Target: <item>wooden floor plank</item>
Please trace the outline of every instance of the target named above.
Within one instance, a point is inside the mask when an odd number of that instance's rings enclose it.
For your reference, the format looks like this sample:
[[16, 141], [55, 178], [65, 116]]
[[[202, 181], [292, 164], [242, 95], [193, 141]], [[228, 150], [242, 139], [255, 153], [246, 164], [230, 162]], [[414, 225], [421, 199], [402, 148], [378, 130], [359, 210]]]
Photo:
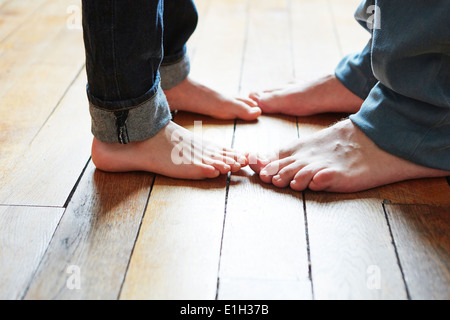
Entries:
[[[366, 197], [352, 196], [343, 197], [339, 195], [322, 193], [313, 193], [309, 191], [305, 193], [308, 234], [314, 298], [319, 299], [377, 299], [402, 298], [406, 297], [401, 275], [382, 208], [382, 202], [370, 194]], [[294, 48], [300, 48], [300, 54], [294, 55], [299, 75], [309, 80], [334, 72], [334, 68], [342, 57], [341, 41], [333, 23], [336, 18], [329, 6], [329, 1], [307, 1], [293, 0], [292, 11], [294, 33], [299, 32], [301, 36], [293, 36]], [[299, 137], [305, 137], [339, 120], [344, 115], [319, 115], [321, 116], [298, 118]], [[375, 289], [367, 284], [373, 268], [379, 268], [387, 274]], [[307, 30], [315, 30], [308, 34]]]
[[[154, 176], [150, 174], [140, 173], [114, 174], [106, 173], [96, 170], [91, 163], [82, 178], [78, 187], [70, 202], [26, 295], [24, 299], [108, 299], [117, 299], [118, 297], [146, 205]], [[71, 287], [73, 276], [79, 276], [80, 282], [80, 287]]]
[[408, 205], [386, 204], [386, 211], [401, 265], [404, 273], [405, 280], [409, 290], [410, 297], [415, 300], [450, 300], [450, 207], [436, 207], [425, 205]]
[[[397, 266], [394, 247], [390, 245], [391, 239], [382, 211], [382, 202], [440, 205], [448, 203], [450, 196], [450, 189], [446, 183], [445, 179], [424, 179], [420, 180], [407, 181], [353, 194], [335, 194], [306, 192], [306, 203], [309, 231], [312, 269], [315, 297], [320, 298], [357, 299], [361, 298], [376, 299], [406, 299], [407, 295], [401, 276], [401, 271]], [[336, 122], [341, 117], [334, 115], [323, 115], [313, 117], [299, 118], [299, 125], [300, 135], [304, 136], [312, 133]], [[374, 290], [366, 283], [372, 275], [372, 270], [381, 270], [381, 289]], [[352, 244], [358, 242], [358, 247]], [[327, 233], [327, 237], [322, 236]]]
[[[240, 173], [231, 176], [220, 270], [219, 300], [234, 297], [251, 299], [256, 291], [265, 292], [267, 298], [311, 299], [311, 286], [308, 276], [308, 262], [304, 228], [302, 195], [288, 190], [279, 190], [262, 184], [258, 177], [247, 168]], [[241, 87], [243, 93], [256, 89], [266, 89], [292, 79], [293, 73], [291, 42], [289, 24], [289, 1], [262, 1], [250, 0], [247, 46], [245, 54]], [[238, 122], [235, 137], [235, 148], [239, 150], [259, 151], [264, 152], [272, 151], [287, 139], [295, 139], [297, 135], [296, 119], [292, 117], [276, 116], [263, 116], [255, 123]]]
[[201, 42], [200, 39], [203, 38], [203, 30], [205, 29], [204, 24], [205, 26], [204, 20], [206, 20], [208, 15], [209, 9], [211, 5], [212, 1], [208, 0], [195, 0], [195, 4], [198, 14], [199, 22], [195, 31], [188, 41], [187, 46], [187, 53], [190, 59], [191, 63], [195, 60], [195, 55], [198, 43]]
[[[41, 9], [43, 18], [51, 22], [42, 23], [47, 27], [39, 29], [37, 38], [31, 38], [24, 51], [14, 52], [18, 49], [12, 49], [0, 57], [0, 65], [8, 70], [1, 74], [6, 76], [3, 80], [8, 81], [9, 90], [0, 99], [0, 111], [7, 116], [0, 118], [0, 142], [2, 146], [0, 161], [0, 176], [3, 183], [0, 186], [0, 192], [2, 196], [0, 203], [8, 203], [7, 195], [13, 190], [15, 180], [7, 180], [13, 184], [6, 184], [6, 178], [9, 174], [17, 178], [14, 167], [20, 167], [24, 168], [28, 165], [23, 161], [32, 141], [41, 130], [47, 131], [42, 128], [63, 97], [70, 86], [80, 72], [84, 64], [84, 52], [81, 32], [66, 30], [64, 26], [54, 27], [65, 24], [65, 17], [61, 15], [55, 16], [61, 10], [66, 11], [64, 6], [51, 4], [50, 9], [46, 7]], [[71, 96], [74, 110], [88, 109], [84, 99], [87, 93], [78, 90], [79, 97]], [[31, 32], [28, 26], [21, 29], [10, 41], [24, 42], [23, 37], [31, 37], [27, 34]], [[46, 150], [50, 150], [55, 136], [61, 137], [65, 130], [59, 125], [59, 131], [55, 130], [54, 135], [47, 143]], [[80, 123], [75, 123], [81, 118], [75, 117], [72, 125], [78, 124], [81, 130], [86, 128]], [[45, 154], [49, 157], [59, 158], [59, 154]], [[16, 64], [22, 61], [24, 65], [24, 70]], [[34, 156], [41, 157], [38, 149]], [[60, 31], [56, 36], [53, 29]], [[38, 20], [40, 13], [34, 18]], [[13, 204], [21, 204], [20, 200]], [[43, 36], [46, 32], [49, 36]], [[27, 179], [23, 175], [21, 179]], [[15, 55], [17, 60], [13, 60]]]
[[236, 279], [238, 278], [231, 279], [223, 278], [220, 282], [220, 300], [245, 300], [247, 301], [251, 300], [255, 301], [274, 300], [290, 300], [309, 299], [311, 295], [305, 294], [304, 289], [305, 283], [300, 280], [296, 281], [291, 279], [286, 280], [262, 279]]
[[[158, 176], [155, 183], [145, 217], [123, 288], [121, 299], [214, 299], [216, 295], [217, 277], [225, 204], [227, 180], [226, 175], [211, 181], [181, 181]], [[215, 0], [210, 2], [207, 13], [200, 21], [199, 30], [192, 67], [192, 77], [225, 93], [237, 92], [240, 74], [240, 65], [244, 41], [243, 34], [246, 26], [245, 3], [238, 0], [227, 1]], [[194, 121], [201, 121], [204, 139], [213, 141], [222, 146], [231, 147], [234, 125], [234, 121], [219, 121], [193, 114], [178, 113], [174, 121], [194, 132]], [[227, 55], [223, 55], [222, 48], [228, 48]]]
[[[214, 299], [216, 293], [217, 275], [223, 220], [227, 176], [222, 176], [216, 179], [205, 181], [186, 181], [157, 176], [135, 248], [120, 298], [124, 300], [137, 299]], [[208, 128], [218, 128], [205, 118], [186, 114], [178, 118], [178, 122], [188, 129], [193, 130], [190, 119], [195, 120], [203, 119], [204, 138], [215, 138], [207, 133]], [[229, 134], [227, 144], [231, 144], [231, 138]], [[214, 124], [219, 125], [219, 121]]]
[[84, 70], [78, 77], [54, 112], [26, 150], [25, 154], [15, 161], [15, 166], [3, 175], [0, 191], [0, 203], [6, 204], [19, 205], [64, 206], [71, 192], [90, 156], [92, 137], [90, 130], [90, 119], [86, 94], [86, 78]]
[[314, 80], [323, 75], [332, 74], [341, 57], [339, 42], [336, 31], [332, 22], [333, 17], [330, 13], [327, 0], [291, 0], [291, 13], [293, 46], [296, 81], [304, 82]]
[[370, 39], [370, 33], [357, 23], [354, 17], [354, 14], [361, 2], [360, 0], [327, 0], [332, 14], [333, 28], [337, 35], [341, 55], [346, 55], [354, 52], [358, 52], [362, 50]]
[[44, 3], [49, 0], [17, 0], [15, 1], [10, 1], [3, 4], [0, 1], [0, 42], [14, 33], [14, 31], [21, 27]]
[[[0, 95], [0, 112], [8, 116], [0, 118], [0, 144], [2, 144], [0, 162], [0, 174], [1, 180], [17, 165], [20, 158], [27, 150], [32, 140], [40, 130], [84, 65], [84, 50], [82, 44], [82, 34], [78, 31], [70, 31], [65, 28], [65, 16], [60, 13], [61, 9], [65, 13], [64, 1], [56, 2], [42, 8], [42, 14], [36, 15], [33, 22], [41, 22], [42, 26], [36, 27], [36, 33], [33, 32], [31, 27], [23, 28], [10, 40], [24, 45], [12, 48], [0, 56], [0, 68], [5, 71], [0, 78], [0, 82], [4, 81], [6, 85], [0, 84], [1, 89], [7, 91]], [[11, 188], [2, 184], [1, 188]]]
[[[80, 47], [83, 52], [83, 47], [75, 46], [68, 46], [64, 40], [70, 41], [76, 35], [81, 41], [82, 33], [78, 30], [71, 30], [67, 28], [67, 7], [73, 4], [80, 4], [81, 0], [63, 0], [59, 1], [49, 1], [39, 9], [39, 12], [26, 21], [14, 34], [14, 36], [9, 37], [4, 41], [0, 42], [0, 82], [0, 98], [4, 95], [14, 86], [18, 83], [24, 83], [24, 76], [29, 70], [31, 66], [38, 64], [41, 59], [50, 55], [59, 53], [60, 51], [55, 52], [55, 44], [61, 43], [65, 43], [68, 51], [64, 53], [66, 63], [71, 61], [74, 66], [76, 60], [70, 60], [74, 54], [78, 54]], [[40, 83], [40, 81], [33, 79], [34, 82]], [[26, 93], [25, 87], [22, 92]], [[5, 104], [1, 102], [0, 106]]]
[[13, 1], [14, 0], [0, 0], [0, 9], [6, 4]]
[[[384, 202], [421, 204], [444, 204], [449, 202], [449, 189], [444, 179], [422, 179], [394, 184], [362, 192], [351, 194], [334, 194], [310, 192], [306, 192], [306, 205], [309, 229], [312, 271], [315, 296], [319, 298], [356, 299], [406, 299], [407, 295], [395, 254], [395, 248], [391, 244], [392, 240], [382, 212], [382, 206]], [[306, 136], [338, 121], [339, 116], [333, 115], [322, 115], [313, 117], [299, 118], [299, 125], [300, 135]], [[380, 289], [374, 289], [366, 284], [370, 279], [374, 270], [381, 270], [381, 282]], [[357, 242], [358, 246], [352, 244]], [[327, 233], [327, 237], [322, 236]]]
[[[449, 299], [449, 238], [450, 187], [445, 179], [427, 179], [404, 182], [353, 194], [299, 193], [266, 185], [248, 168], [237, 174], [203, 182], [175, 180], [144, 173], [109, 174], [98, 171], [89, 163], [65, 211], [60, 207], [64, 205], [88, 160], [91, 138], [85, 91], [84, 56], [81, 31], [67, 29], [68, 5], [80, 5], [80, 0], [48, 1], [36, 11], [41, 1], [0, 1], [0, 112], [8, 115], [0, 120], [0, 299], [286, 299]], [[335, 65], [348, 50], [358, 50], [366, 34], [351, 16], [360, 0], [199, 0], [200, 26], [191, 41], [192, 76], [224, 93], [246, 95], [250, 90], [277, 87], [295, 78], [301, 82], [334, 71]], [[264, 116], [252, 123], [237, 122], [234, 133], [234, 121], [219, 121], [193, 114], [177, 113], [175, 121], [194, 131], [194, 121], [201, 121], [204, 138], [245, 151], [272, 151], [287, 140], [314, 133], [347, 115], [325, 115], [297, 119], [283, 116]], [[70, 288], [71, 270], [80, 270], [81, 289]]]
[[[324, 193], [307, 191], [305, 194], [311, 257], [312, 275], [315, 297], [319, 299], [406, 299], [407, 295], [396, 257], [390, 234], [383, 211], [383, 188], [352, 194], [340, 194]], [[323, 115], [314, 117], [299, 118], [299, 128], [300, 136], [306, 136], [315, 132], [338, 120], [340, 116], [332, 115]], [[374, 273], [379, 271], [382, 275], [376, 286], [369, 285]]]
[[403, 299], [407, 298], [401, 273], [397, 263], [395, 252], [383, 212], [382, 203], [375, 198], [358, 198], [343, 200], [338, 196], [312, 194], [308, 192], [306, 196], [311, 257], [312, 275], [316, 299]]
[[20, 299], [23, 295], [34, 273], [40, 262], [64, 211], [62, 208], [13, 207], [4, 206], [0, 206], [0, 299], [5, 300], [13, 300]]

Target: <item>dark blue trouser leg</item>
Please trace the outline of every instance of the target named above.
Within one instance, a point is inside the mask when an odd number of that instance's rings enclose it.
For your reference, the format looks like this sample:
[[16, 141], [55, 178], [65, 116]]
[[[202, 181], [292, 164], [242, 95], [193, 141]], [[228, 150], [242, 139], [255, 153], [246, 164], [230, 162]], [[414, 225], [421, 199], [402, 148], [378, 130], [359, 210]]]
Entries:
[[[377, 6], [375, 19], [380, 24], [372, 30], [372, 40], [360, 55], [346, 57], [336, 69], [336, 74], [343, 84], [357, 95], [366, 99], [360, 111], [350, 118], [363, 132], [381, 148], [390, 153], [421, 165], [442, 170], [450, 171], [450, 21], [450, 7], [447, 0], [414, 1], [408, 0], [372, 0], [363, 2], [359, 8], [356, 16], [362, 25], [366, 22], [362, 17], [369, 18], [371, 13], [367, 11], [372, 4]], [[366, 89], [372, 84], [371, 90]]]
[[92, 120], [92, 131], [95, 137], [104, 142], [111, 143], [117, 142], [124, 143], [149, 139], [162, 129], [171, 119], [169, 107], [162, 89], [166, 87], [172, 87], [186, 78], [189, 71], [189, 62], [186, 56], [185, 44], [195, 29], [198, 17], [195, 7], [191, 0], [135, 0], [131, 1], [119, 0], [99, 1], [83, 0], [83, 25], [86, 54], [86, 68], [88, 79], [88, 95]]

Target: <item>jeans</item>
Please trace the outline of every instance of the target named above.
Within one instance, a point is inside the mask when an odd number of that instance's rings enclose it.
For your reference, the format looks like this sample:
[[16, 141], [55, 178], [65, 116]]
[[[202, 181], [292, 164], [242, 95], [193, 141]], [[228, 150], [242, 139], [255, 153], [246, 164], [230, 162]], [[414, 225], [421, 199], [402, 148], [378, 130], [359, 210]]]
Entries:
[[171, 113], [163, 90], [171, 89], [187, 77], [190, 69], [189, 60], [186, 54], [186, 43], [197, 26], [198, 16], [194, 3], [190, 0], [135, 0], [131, 1], [119, 0], [100, 1], [82, 0], [83, 30], [86, 54], [86, 67], [88, 82], [87, 88], [92, 124], [92, 133], [99, 140], [108, 143], [126, 143], [146, 140], [157, 134], [171, 119]]
[[365, 100], [359, 112], [349, 118], [379, 147], [389, 153], [426, 167], [450, 171], [450, 6], [448, 0], [432, 0], [428, 1], [410, 0], [366, 0], [361, 3], [355, 15], [356, 20], [370, 32], [372, 36], [368, 44], [361, 52], [345, 57], [337, 67], [335, 73], [338, 79], [353, 93]]

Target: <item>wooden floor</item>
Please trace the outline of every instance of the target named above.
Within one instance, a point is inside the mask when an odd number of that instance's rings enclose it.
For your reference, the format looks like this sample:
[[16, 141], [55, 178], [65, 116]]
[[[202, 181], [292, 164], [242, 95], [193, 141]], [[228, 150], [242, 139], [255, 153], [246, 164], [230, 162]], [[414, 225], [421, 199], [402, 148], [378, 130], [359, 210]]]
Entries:
[[[203, 182], [180, 181], [146, 173], [108, 174], [96, 170], [90, 160], [90, 122], [85, 91], [86, 83], [79, 0], [0, 0], [0, 216], [0, 299], [450, 299], [450, 187], [445, 179], [437, 179], [405, 182], [356, 194], [299, 193], [264, 185], [248, 168], [237, 174]], [[193, 77], [226, 93], [245, 95], [251, 90], [275, 87], [294, 80], [303, 81], [331, 72], [344, 54], [361, 49], [369, 36], [351, 17], [360, 0], [196, 0], [200, 16], [199, 26], [189, 45]], [[286, 140], [310, 134], [338, 120], [340, 116], [328, 115], [304, 118], [265, 115], [255, 123], [214, 120], [197, 115], [177, 114], [175, 121], [192, 130], [195, 119], [203, 121], [203, 137], [237, 149], [270, 151]]]

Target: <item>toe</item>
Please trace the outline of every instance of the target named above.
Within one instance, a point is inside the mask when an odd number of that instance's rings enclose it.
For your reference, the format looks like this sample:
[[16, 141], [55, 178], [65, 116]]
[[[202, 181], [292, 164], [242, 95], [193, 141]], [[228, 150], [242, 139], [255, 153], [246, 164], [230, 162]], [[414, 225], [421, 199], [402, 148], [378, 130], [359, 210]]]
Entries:
[[[240, 167], [244, 167], [248, 165], [248, 161], [247, 156], [242, 153], [229, 149], [223, 149], [221, 155], [219, 156], [233, 159], [233, 162], [231, 162], [227, 164], [232, 164], [236, 163], [240, 165]], [[226, 161], [230, 161], [232, 160], [228, 160]]]
[[255, 173], [259, 174], [261, 171], [263, 169], [272, 161], [260, 155], [256, 154], [250, 153], [247, 158], [247, 161], [250, 167]]
[[290, 187], [294, 190], [299, 191], [303, 191], [307, 189], [317, 171], [318, 170], [307, 166], [297, 172], [293, 179], [290, 183]]
[[258, 107], [258, 106], [257, 102], [253, 99], [247, 98], [237, 98], [237, 100], [238, 100], [248, 105], [248, 106], [253, 108]]
[[222, 174], [226, 174], [231, 171], [231, 166], [227, 164], [223, 161], [221, 160], [209, 159], [205, 159], [204, 162], [208, 165], [212, 166]]
[[278, 175], [278, 174], [282, 169], [291, 164], [295, 161], [295, 160], [288, 158], [279, 160], [270, 163], [265, 167], [261, 170], [260, 175], [261, 180], [266, 183], [272, 183], [273, 178]]
[[298, 162], [295, 162], [291, 164], [280, 170], [277, 175], [273, 177], [272, 182], [275, 186], [282, 188], [289, 186], [295, 175], [303, 168], [302, 164]]
[[259, 92], [253, 92], [249, 94], [249, 98], [257, 103], [259, 103], [261, 95]]
[[240, 163], [239, 162], [235, 160], [235, 158], [227, 156], [223, 156], [220, 160], [224, 162], [231, 167], [231, 172], [235, 172], [239, 171], [242, 167]]
[[273, 88], [275, 89], [271, 89], [260, 91], [255, 91], [250, 93], [249, 96], [250, 99], [253, 100], [258, 103], [262, 101], [263, 100], [265, 95], [269, 94], [282, 90], [282, 88]]
[[262, 113], [262, 109], [257, 106], [251, 106], [248, 104], [244, 102], [240, 101], [240, 108], [236, 110], [236, 117], [242, 120], [249, 121], [256, 120]]
[[214, 167], [209, 165], [203, 165], [200, 167], [201, 173], [201, 175], [206, 178], [216, 178], [221, 175], [221, 172]]
[[308, 187], [312, 190], [315, 191], [324, 191], [330, 188], [336, 175], [335, 171], [329, 170], [323, 170], [318, 172], [313, 176], [313, 177]]

